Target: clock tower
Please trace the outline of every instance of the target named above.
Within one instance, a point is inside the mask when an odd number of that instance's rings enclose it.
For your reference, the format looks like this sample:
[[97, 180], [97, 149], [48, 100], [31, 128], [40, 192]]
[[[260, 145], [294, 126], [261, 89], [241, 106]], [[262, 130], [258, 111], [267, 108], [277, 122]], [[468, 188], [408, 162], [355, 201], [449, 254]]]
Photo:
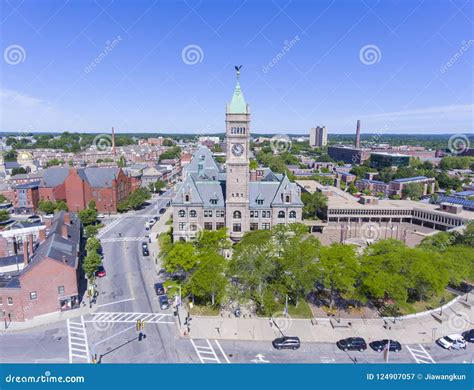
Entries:
[[240, 67], [235, 67], [237, 72], [237, 80], [235, 88], [230, 104], [227, 105], [226, 116], [226, 225], [231, 239], [238, 240], [243, 236], [244, 232], [249, 230], [249, 138], [250, 116], [249, 107], [245, 102], [239, 81], [240, 75]]

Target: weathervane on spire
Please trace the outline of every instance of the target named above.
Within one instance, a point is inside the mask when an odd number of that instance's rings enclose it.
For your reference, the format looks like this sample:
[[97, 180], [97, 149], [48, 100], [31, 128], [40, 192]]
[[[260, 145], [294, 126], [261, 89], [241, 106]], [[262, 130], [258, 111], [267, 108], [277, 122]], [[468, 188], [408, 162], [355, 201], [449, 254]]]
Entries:
[[240, 75], [240, 69], [241, 69], [243, 65], [239, 65], [241, 66], [234, 66], [234, 67], [236, 71], [237, 78], [239, 79]]

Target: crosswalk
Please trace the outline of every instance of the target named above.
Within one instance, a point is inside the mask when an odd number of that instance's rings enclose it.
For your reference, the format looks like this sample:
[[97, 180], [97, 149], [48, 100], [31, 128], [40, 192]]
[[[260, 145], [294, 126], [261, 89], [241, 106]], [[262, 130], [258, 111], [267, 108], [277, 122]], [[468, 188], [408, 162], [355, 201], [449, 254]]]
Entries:
[[417, 348], [406, 346], [407, 350], [409, 351], [416, 363], [421, 364], [428, 364], [435, 363], [434, 359], [431, 356], [421, 344], [418, 344]]
[[85, 329], [83, 317], [81, 316], [80, 322], [68, 319], [67, 322], [68, 342], [69, 354], [69, 363], [90, 363], [90, 357], [86, 331]]
[[99, 239], [103, 236], [109, 231], [122, 222], [126, 217], [126, 215], [122, 215], [124, 216], [119, 217], [114, 220], [109, 224], [102, 228], [97, 235], [98, 240]]
[[161, 324], [174, 324], [174, 321], [169, 321], [173, 318], [172, 314], [160, 313], [137, 313], [129, 312], [131, 313], [123, 312], [99, 312], [95, 313], [92, 313], [90, 318], [84, 320], [84, 323], [93, 323], [97, 322], [104, 323], [134, 323], [138, 321], [138, 320], [143, 321], [146, 323]]
[[143, 236], [138, 236], [140, 237], [118, 237], [101, 239], [101, 243], [116, 242], [137, 242], [141, 241], [148, 240], [148, 238]]
[[[210, 339], [200, 340], [196, 340], [190, 339], [190, 340], [201, 363], [205, 364], [208, 363], [212, 363], [216, 364], [223, 363], [231, 363], [222, 348], [218, 340], [213, 340], [217, 348], [217, 351], [209, 340]], [[221, 360], [220, 356], [224, 358]]]

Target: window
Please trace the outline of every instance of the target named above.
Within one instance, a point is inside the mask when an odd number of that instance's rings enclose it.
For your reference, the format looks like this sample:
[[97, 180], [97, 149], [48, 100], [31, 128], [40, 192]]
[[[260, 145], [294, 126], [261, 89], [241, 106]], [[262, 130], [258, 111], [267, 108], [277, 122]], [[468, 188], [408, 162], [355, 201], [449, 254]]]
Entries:
[[290, 197], [288, 194], [285, 198], [285, 202], [288, 203], [290, 203]]
[[205, 222], [204, 225], [204, 229], [207, 230], [212, 230], [213, 228], [213, 224], [210, 222]]
[[58, 286], [58, 294], [60, 295], [64, 294], [65, 290], [64, 286]]
[[3, 305], [3, 299], [4, 298], [0, 297], [0, 305]]
[[241, 224], [239, 223], [235, 224], [233, 224], [233, 232], [241, 232]]
[[220, 222], [217, 222], [216, 225], [216, 230], [224, 228], [225, 224], [224, 226], [224, 223]]
[[259, 217], [259, 211], [257, 210], [253, 211], [251, 211], [251, 215], [249, 216], [257, 218]]
[[213, 215], [212, 210], [204, 210], [204, 217], [212, 218]]
[[30, 293], [30, 300], [36, 300], [37, 298], [37, 292], [35, 291], [31, 292]]
[[270, 211], [268, 210], [263, 210], [262, 213], [262, 218], [270, 218]]
[[182, 231], [186, 230], [186, 223], [182, 222], [180, 222], [179, 225], [179, 230]]
[[196, 210], [190, 210], [189, 214], [191, 218], [196, 218], [197, 214]]
[[263, 205], [263, 199], [257, 199], [256, 201], [257, 205]]
[[190, 226], [190, 230], [193, 231], [197, 231], [197, 225], [195, 223], [191, 223]]
[[239, 211], [234, 211], [233, 216], [234, 219], [241, 219], [241, 212]]
[[179, 210], [178, 214], [180, 218], [181, 217], [182, 218], [186, 216], [186, 214], [185, 210]]
[[8, 305], [13, 305], [13, 298], [12, 297], [8, 297], [7, 299]]
[[270, 228], [270, 223], [263, 223], [262, 225], [262, 229], [267, 230], [271, 229]]
[[187, 195], [185, 195], [185, 202], [189, 202], [190, 201], [190, 197], [187, 193]]
[[294, 211], [290, 211], [289, 214], [289, 218], [291, 219], [295, 219], [296, 217], [296, 212]]
[[210, 202], [211, 204], [216, 205], [217, 205], [217, 199], [211, 199]]
[[258, 230], [258, 223], [250, 223], [250, 230], [253, 231]]
[[221, 218], [225, 217], [225, 211], [223, 210], [217, 210], [216, 213], [216, 217], [221, 217]]
[[279, 211], [278, 214], [278, 218], [285, 218], [285, 212], [283, 211]]

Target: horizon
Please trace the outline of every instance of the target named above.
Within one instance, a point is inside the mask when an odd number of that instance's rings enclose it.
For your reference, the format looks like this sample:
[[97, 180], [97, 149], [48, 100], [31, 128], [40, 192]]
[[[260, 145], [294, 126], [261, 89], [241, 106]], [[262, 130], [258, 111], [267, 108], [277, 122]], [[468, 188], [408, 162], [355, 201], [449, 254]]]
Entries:
[[2, 74], [0, 131], [5, 132], [52, 132], [105, 133], [114, 125], [118, 134], [196, 134], [209, 135], [225, 132], [225, 106], [230, 100], [236, 80], [234, 66], [243, 64], [240, 80], [244, 96], [251, 109], [251, 134], [308, 135], [311, 127], [326, 126], [329, 134], [354, 134], [357, 118], [362, 122], [361, 134], [469, 134], [474, 131], [473, 122], [472, 85], [465, 80], [472, 80], [473, 45], [468, 2], [380, 2], [372, 1], [270, 2], [258, 1], [253, 3], [230, 1], [216, 7], [216, 1], [155, 3], [151, 1], [129, 3], [99, 2], [39, 3], [28, 0], [16, 6], [2, 1], [1, 7], [5, 16], [1, 23], [3, 60], [1, 64]]

